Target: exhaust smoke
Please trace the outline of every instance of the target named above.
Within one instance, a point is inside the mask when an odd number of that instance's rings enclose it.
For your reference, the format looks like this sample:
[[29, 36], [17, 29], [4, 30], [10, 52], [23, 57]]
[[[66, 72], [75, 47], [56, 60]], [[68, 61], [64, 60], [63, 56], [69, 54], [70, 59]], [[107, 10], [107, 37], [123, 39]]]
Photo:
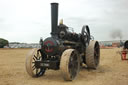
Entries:
[[117, 30], [112, 30], [110, 36], [112, 39], [120, 39], [120, 41], [123, 37], [122, 31], [119, 29], [115, 29]]

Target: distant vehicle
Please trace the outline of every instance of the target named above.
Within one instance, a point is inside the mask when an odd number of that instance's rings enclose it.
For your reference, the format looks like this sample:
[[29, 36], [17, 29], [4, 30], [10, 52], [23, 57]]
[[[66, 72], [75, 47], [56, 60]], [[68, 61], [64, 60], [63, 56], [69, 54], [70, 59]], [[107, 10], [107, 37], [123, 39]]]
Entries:
[[121, 51], [121, 59], [124, 60], [128, 60], [128, 40], [126, 41], [125, 42], [123, 48]]

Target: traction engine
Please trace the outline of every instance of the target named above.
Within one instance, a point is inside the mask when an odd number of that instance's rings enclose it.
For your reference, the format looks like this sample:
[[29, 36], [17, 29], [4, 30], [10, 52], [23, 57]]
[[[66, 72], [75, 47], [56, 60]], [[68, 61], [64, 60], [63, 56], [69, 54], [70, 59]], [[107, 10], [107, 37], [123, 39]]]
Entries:
[[98, 41], [94, 41], [90, 34], [90, 30], [88, 25], [84, 25], [82, 28], [81, 33], [78, 34], [69, 30], [69, 27], [64, 24], [62, 20], [61, 21], [58, 26], [58, 3], [51, 3], [51, 37], [49, 37], [43, 40], [44, 39], [40, 39], [40, 42], [41, 48], [37, 49], [37, 48], [32, 49], [26, 58], [26, 70], [29, 75], [33, 77], [38, 77], [43, 76], [46, 71], [46, 70], [51, 69], [56, 70], [60, 70], [65, 81], [66, 80], [71, 80], [75, 79], [80, 70], [80, 67], [84, 65], [82, 64], [86, 64], [83, 66], [86, 66], [91, 69], [96, 69], [99, 64], [100, 56], [100, 50], [99, 43]]

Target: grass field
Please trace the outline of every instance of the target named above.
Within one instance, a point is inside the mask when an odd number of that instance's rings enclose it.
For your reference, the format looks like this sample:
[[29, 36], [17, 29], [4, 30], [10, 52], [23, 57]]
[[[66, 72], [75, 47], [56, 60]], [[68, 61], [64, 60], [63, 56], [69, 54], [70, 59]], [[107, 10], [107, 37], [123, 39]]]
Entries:
[[113, 49], [101, 49], [101, 55], [100, 64], [97, 70], [89, 70], [84, 68], [82, 69], [81, 70], [78, 76], [74, 81], [70, 82], [68, 82], [64, 81], [60, 72], [61, 71], [47, 70], [44, 76], [37, 78], [33, 78], [29, 76], [26, 72], [25, 68], [25, 64], [26, 54], [31, 50], [29, 49], [0, 49], [0, 85], [128, 85], [128, 61], [122, 61], [120, 55], [116, 53], [121, 49], [115, 48]]

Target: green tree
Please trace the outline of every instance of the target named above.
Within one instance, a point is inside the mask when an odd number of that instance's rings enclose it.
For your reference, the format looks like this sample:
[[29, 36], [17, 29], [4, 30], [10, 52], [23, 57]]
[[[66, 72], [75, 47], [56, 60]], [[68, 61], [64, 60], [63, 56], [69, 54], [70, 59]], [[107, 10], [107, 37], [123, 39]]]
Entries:
[[8, 40], [6, 40], [2, 38], [0, 38], [0, 48], [3, 48], [4, 46], [8, 46], [9, 44]]

